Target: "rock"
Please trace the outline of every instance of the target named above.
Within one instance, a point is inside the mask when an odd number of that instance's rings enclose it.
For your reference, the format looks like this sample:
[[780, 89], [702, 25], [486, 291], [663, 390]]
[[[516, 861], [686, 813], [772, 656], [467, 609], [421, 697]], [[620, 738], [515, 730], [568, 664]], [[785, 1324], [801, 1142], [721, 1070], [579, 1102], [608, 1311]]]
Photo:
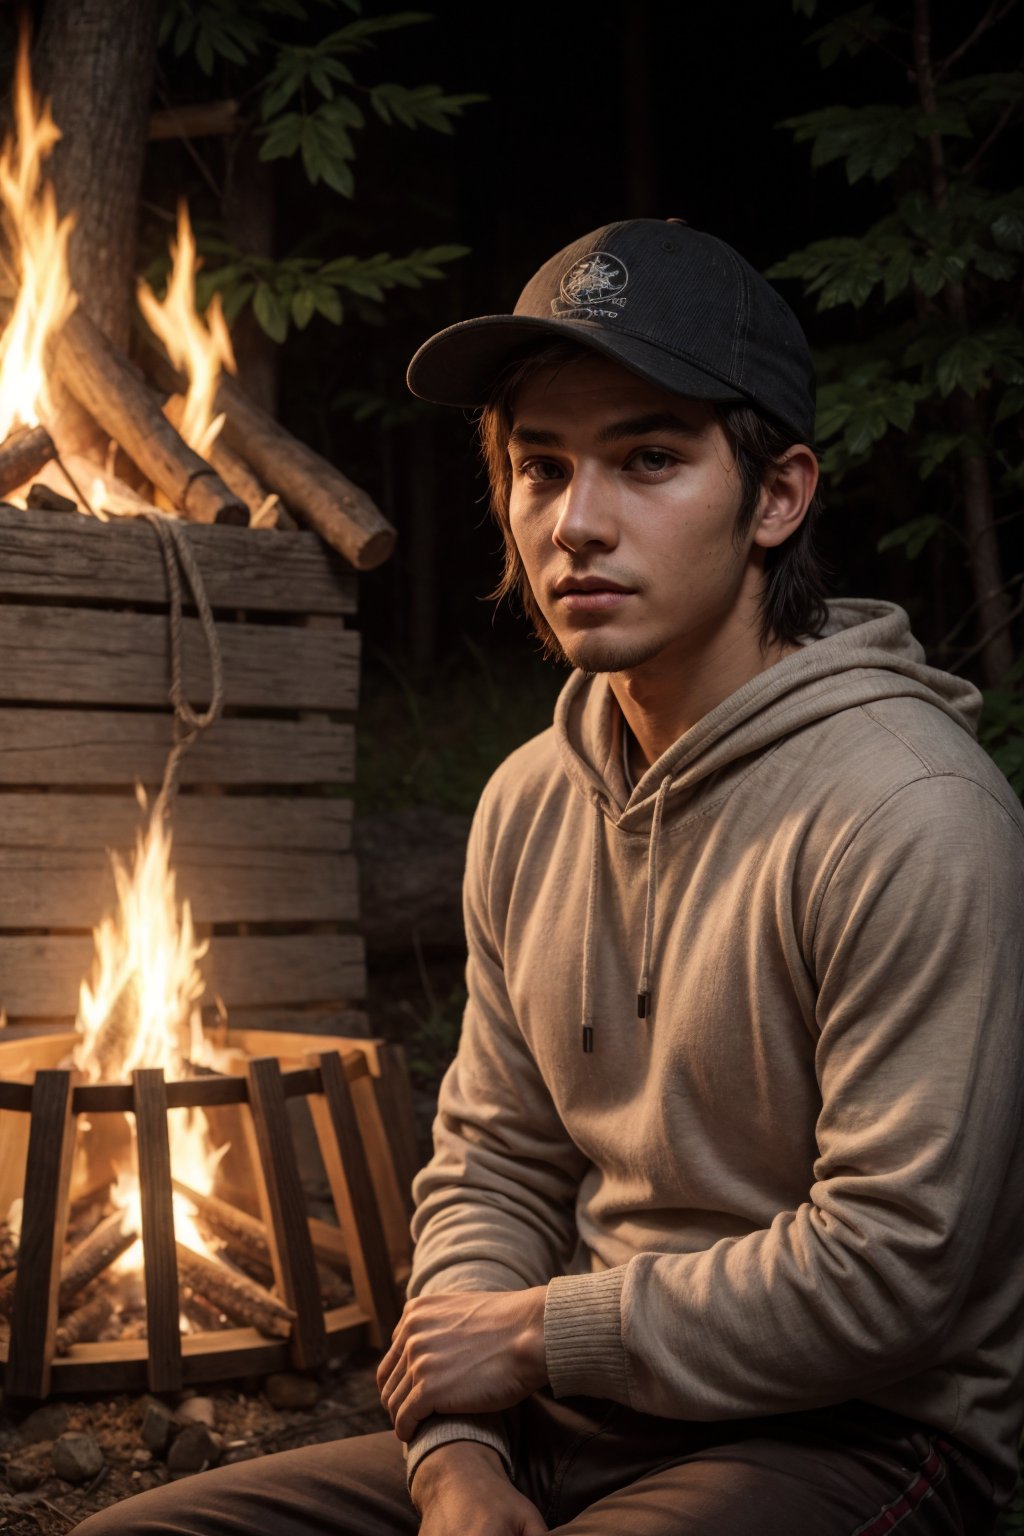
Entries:
[[28, 1415], [19, 1428], [19, 1436], [23, 1444], [27, 1445], [47, 1441], [54, 1441], [68, 1428], [68, 1407], [61, 1403], [51, 1403], [38, 1408]]
[[186, 1399], [178, 1404], [177, 1415], [179, 1420], [203, 1424], [210, 1428], [214, 1427], [216, 1420], [216, 1406], [214, 1401], [211, 1397], [195, 1396]]
[[6, 1479], [11, 1489], [15, 1492], [30, 1491], [38, 1486], [49, 1469], [48, 1465], [41, 1465], [38, 1458], [26, 1458], [9, 1461], [6, 1468]]
[[242, 1445], [231, 1448], [224, 1453], [221, 1460], [222, 1465], [233, 1464], [259, 1458], [262, 1453], [255, 1445]]
[[150, 1451], [156, 1453], [162, 1452], [166, 1447], [177, 1422], [175, 1414], [164, 1404], [154, 1399], [147, 1399], [145, 1405], [140, 1437], [145, 1447]]
[[133, 1466], [138, 1468], [150, 1465], [153, 1459], [153, 1452], [143, 1447], [136, 1447], [131, 1454], [131, 1462]]
[[96, 1476], [103, 1469], [104, 1459], [100, 1447], [92, 1436], [85, 1433], [70, 1431], [63, 1434], [54, 1442], [51, 1453], [52, 1464], [56, 1474], [64, 1480], [75, 1484], [84, 1482]]
[[175, 1439], [166, 1457], [168, 1469], [173, 1473], [192, 1473], [212, 1465], [218, 1460], [223, 1442], [220, 1436], [200, 1422], [185, 1425]]
[[292, 1372], [281, 1372], [268, 1376], [265, 1386], [265, 1394], [270, 1405], [276, 1409], [305, 1409], [315, 1405], [319, 1397], [319, 1385], [312, 1377]]

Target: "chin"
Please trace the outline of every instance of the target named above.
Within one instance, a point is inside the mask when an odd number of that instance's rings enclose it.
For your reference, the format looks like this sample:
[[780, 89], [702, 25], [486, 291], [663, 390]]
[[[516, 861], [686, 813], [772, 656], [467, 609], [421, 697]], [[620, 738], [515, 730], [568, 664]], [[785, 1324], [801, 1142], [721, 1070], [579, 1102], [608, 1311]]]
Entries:
[[556, 637], [565, 659], [574, 667], [591, 674], [629, 671], [652, 659], [663, 649], [663, 642], [652, 640], [642, 641], [637, 637], [605, 635], [596, 632], [587, 634], [578, 633]]

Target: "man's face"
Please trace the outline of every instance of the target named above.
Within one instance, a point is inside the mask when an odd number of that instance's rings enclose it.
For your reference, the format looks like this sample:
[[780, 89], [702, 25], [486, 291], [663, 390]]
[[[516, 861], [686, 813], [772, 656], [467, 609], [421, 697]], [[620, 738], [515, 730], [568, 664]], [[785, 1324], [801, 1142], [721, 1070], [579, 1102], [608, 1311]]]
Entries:
[[683, 659], [720, 635], [740, 617], [743, 597], [760, 588], [760, 567], [750, 556], [751, 535], [737, 544], [734, 531], [741, 499], [740, 475], [724, 431], [706, 403], [682, 398], [644, 381], [616, 364], [597, 357], [543, 370], [524, 383], [517, 394], [509, 450], [513, 473], [509, 524], [536, 601], [569, 662], [589, 672], [626, 672], [658, 657]]

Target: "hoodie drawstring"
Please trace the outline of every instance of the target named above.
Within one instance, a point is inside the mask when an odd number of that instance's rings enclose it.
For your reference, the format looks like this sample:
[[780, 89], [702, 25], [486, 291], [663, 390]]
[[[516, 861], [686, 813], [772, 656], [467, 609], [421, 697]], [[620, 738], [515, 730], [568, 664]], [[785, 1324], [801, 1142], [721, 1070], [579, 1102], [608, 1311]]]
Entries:
[[[583, 957], [582, 1015], [581, 1028], [583, 1053], [592, 1053], [594, 1048], [593, 997], [594, 990], [593, 963], [594, 938], [599, 887], [603, 816], [599, 800], [595, 797], [592, 803], [594, 817], [592, 825], [591, 855], [585, 921]], [[655, 932], [659, 842], [665, 802], [672, 782], [670, 774], [663, 779], [654, 802], [648, 848], [648, 867], [641, 968], [637, 998], [638, 1018], [645, 1019], [651, 1017], [651, 987], [650, 972]]]
[[596, 798], [592, 801], [593, 814], [591, 854], [585, 922], [583, 961], [582, 1016], [582, 1051], [590, 1054], [593, 1050], [593, 998], [592, 951], [600, 871], [600, 861], [603, 815], [599, 802]]
[[641, 971], [638, 985], [637, 1004], [637, 1017], [644, 1020], [650, 1016], [651, 994], [650, 970], [655, 928], [659, 840], [665, 801], [672, 781], [670, 775], [663, 779], [658, 791], [653, 809], [648, 851], [648, 873], [644, 923]]

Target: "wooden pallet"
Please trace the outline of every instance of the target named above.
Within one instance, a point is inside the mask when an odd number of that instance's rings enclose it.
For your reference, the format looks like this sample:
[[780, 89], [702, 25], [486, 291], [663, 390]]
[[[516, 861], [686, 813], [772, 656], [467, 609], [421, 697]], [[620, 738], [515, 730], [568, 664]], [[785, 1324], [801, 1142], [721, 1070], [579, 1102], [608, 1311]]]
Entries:
[[[314, 534], [188, 525], [187, 532], [217, 618], [226, 687], [225, 714], [185, 757], [174, 821], [174, 861], [179, 899], [188, 897], [201, 936], [210, 936], [206, 999], [221, 998], [233, 1023], [275, 1027], [284, 1016], [310, 1031], [323, 1028], [347, 1035], [364, 1033], [365, 971], [351, 833], [351, 803], [343, 791], [352, 778], [359, 635], [347, 625], [355, 608], [355, 576]], [[67, 1027], [76, 1014], [79, 985], [91, 968], [91, 929], [111, 906], [114, 893], [108, 850], [129, 854], [141, 819], [134, 786], [157, 790], [172, 737], [166, 581], [157, 539], [149, 525], [0, 507], [0, 1002], [10, 1023]], [[199, 707], [209, 700], [209, 671], [198, 619], [186, 618], [184, 647], [187, 697]]]

